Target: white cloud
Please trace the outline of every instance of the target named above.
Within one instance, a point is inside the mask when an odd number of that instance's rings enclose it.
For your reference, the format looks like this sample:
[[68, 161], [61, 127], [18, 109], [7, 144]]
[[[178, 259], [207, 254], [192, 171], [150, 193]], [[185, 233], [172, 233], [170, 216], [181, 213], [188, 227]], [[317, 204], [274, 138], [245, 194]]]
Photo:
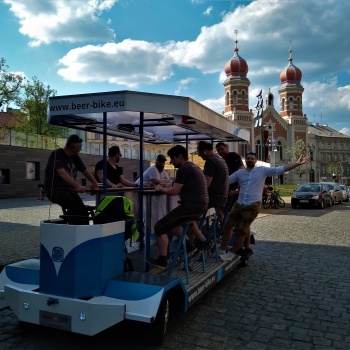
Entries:
[[348, 128], [343, 128], [340, 130], [338, 131], [340, 132], [349, 136], [350, 136], [350, 129]]
[[[106, 81], [130, 87], [135, 87], [142, 84], [154, 84], [169, 79], [173, 74], [174, 65], [184, 68], [194, 69], [203, 74], [218, 74], [218, 80], [222, 83], [226, 77], [223, 71], [226, 63], [234, 53], [235, 28], [238, 30], [238, 40], [239, 54], [247, 61], [249, 68], [248, 77], [251, 81], [250, 105], [255, 106], [255, 96], [251, 91], [263, 89], [265, 95], [270, 87], [275, 97], [275, 107], [278, 111], [277, 105], [279, 82], [279, 74], [288, 64], [290, 41], [292, 40], [294, 64], [302, 70], [303, 74], [302, 84], [305, 88], [303, 102], [304, 112], [310, 116], [322, 114], [325, 122], [329, 118], [341, 121], [346, 119], [350, 109], [350, 86], [342, 86], [337, 79], [339, 72], [348, 72], [350, 63], [349, 52], [350, 38], [347, 32], [348, 14], [350, 10], [350, 2], [329, 0], [297, 0], [268, 2], [259, 0], [237, 8], [224, 16], [221, 22], [209, 27], [202, 27], [198, 37], [193, 41], [154, 43], [144, 41], [126, 40], [120, 43], [112, 43], [99, 46], [87, 46], [75, 49], [67, 53], [60, 61], [62, 67], [58, 73], [67, 80], [83, 82], [92, 81]], [[67, 14], [71, 17], [97, 19], [96, 11], [102, 9], [96, 5], [78, 17], [76, 6]], [[223, 98], [205, 100], [215, 110], [221, 113], [223, 108]], [[42, 42], [53, 40], [51, 31], [47, 25], [48, 34], [44, 34], [35, 40]], [[115, 1], [98, 1], [100, 5], [104, 4], [105, 8], [111, 8]], [[179, 92], [186, 88], [188, 84], [177, 83], [175, 90]], [[4, 0], [9, 3], [17, 3], [26, 4], [25, 0]], [[64, 36], [58, 35], [61, 41]], [[297, 17], [298, 25], [294, 25]], [[218, 94], [223, 95], [223, 89]]]
[[17, 0], [4, 0], [5, 3], [10, 5], [10, 9], [19, 20], [20, 24], [20, 32], [31, 39], [29, 43], [30, 46], [39, 46], [43, 44], [49, 44], [56, 41], [63, 42], [100, 41], [110, 41], [114, 39], [115, 35], [112, 29], [108, 28], [107, 24], [102, 22], [99, 17], [102, 11], [106, 11], [111, 9], [117, 0], [85, 0], [87, 1], [73, 0], [39, 1]]
[[100, 46], [96, 46], [90, 45], [72, 50], [60, 60], [60, 63], [66, 67], [58, 70], [58, 74], [70, 81], [77, 82], [91, 82], [95, 81], [99, 82], [106, 81], [110, 83], [128, 86], [129, 87], [136, 87], [140, 84], [150, 84], [162, 81], [167, 79], [172, 75], [170, 59], [164, 49], [161, 45], [140, 41], [125, 40], [119, 44], [110, 43]]
[[209, 16], [212, 10], [213, 10], [213, 6], [209, 6], [203, 13], [203, 15]]
[[224, 110], [224, 96], [221, 97], [216, 99], [207, 99], [199, 102], [202, 103], [204, 105], [220, 114], [222, 114]]

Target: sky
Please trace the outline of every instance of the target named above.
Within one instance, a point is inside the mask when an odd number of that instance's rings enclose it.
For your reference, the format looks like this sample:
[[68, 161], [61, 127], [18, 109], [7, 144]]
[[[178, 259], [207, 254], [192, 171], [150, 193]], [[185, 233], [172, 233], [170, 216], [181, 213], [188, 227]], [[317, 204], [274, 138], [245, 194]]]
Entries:
[[275, 97], [275, 108], [279, 113], [280, 74], [288, 64], [289, 49], [292, 48], [293, 64], [302, 70], [303, 102], [303, 112], [311, 123], [325, 124], [350, 136], [350, 0], [267, 0], [245, 1], [209, 0], [0, 0], [0, 12], [2, 27], [0, 34], [0, 57], [5, 58], [9, 71], [24, 74], [29, 80], [34, 77], [57, 91], [57, 95], [65, 95], [122, 90], [129, 90], [191, 97], [221, 114], [224, 109], [224, 66], [233, 57], [237, 29], [239, 55], [246, 60], [249, 70], [247, 77], [250, 81], [249, 107], [254, 109], [257, 101], [256, 96], [262, 88], [264, 97], [271, 90]]

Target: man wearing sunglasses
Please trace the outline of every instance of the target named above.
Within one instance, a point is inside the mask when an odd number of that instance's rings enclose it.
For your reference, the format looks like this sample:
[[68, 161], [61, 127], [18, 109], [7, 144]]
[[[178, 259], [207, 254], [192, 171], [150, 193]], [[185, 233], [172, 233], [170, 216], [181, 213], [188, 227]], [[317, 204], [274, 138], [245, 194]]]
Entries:
[[[125, 186], [132, 187], [138, 187], [135, 183], [126, 179], [123, 175], [123, 167], [117, 166], [122, 156], [119, 146], [113, 146], [108, 149], [107, 168], [107, 187], [112, 188], [121, 188]], [[95, 177], [98, 182], [103, 182], [103, 159], [96, 164], [95, 169]]]
[[[261, 206], [262, 194], [266, 177], [279, 175], [291, 170], [310, 161], [310, 157], [305, 156], [301, 156], [296, 163], [275, 167], [265, 167], [263, 166], [255, 167], [257, 160], [256, 152], [248, 152], [245, 157], [246, 169], [241, 169], [229, 176], [229, 183], [238, 182], [240, 188], [238, 200], [234, 205], [231, 210], [224, 226], [223, 238], [220, 247], [219, 256], [222, 261], [231, 261], [239, 248], [241, 248], [245, 238], [250, 235], [250, 226], [257, 216]], [[248, 259], [253, 253], [250, 245], [250, 240], [246, 239], [246, 246], [241, 257], [242, 262]], [[226, 250], [232, 237], [232, 228], [235, 227], [236, 239], [233, 248], [226, 253]]]

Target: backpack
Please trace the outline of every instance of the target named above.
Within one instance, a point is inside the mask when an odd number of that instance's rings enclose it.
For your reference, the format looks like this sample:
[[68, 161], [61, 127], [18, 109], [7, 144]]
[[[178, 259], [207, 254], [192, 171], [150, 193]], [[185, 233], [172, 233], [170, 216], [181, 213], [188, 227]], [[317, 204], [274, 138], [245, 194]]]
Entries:
[[132, 201], [126, 197], [120, 196], [105, 196], [98, 206], [95, 214], [94, 223], [98, 224], [102, 224], [119, 221], [125, 221], [125, 240], [126, 240], [132, 237], [134, 241], [138, 238], [138, 233], [134, 216], [132, 209]]

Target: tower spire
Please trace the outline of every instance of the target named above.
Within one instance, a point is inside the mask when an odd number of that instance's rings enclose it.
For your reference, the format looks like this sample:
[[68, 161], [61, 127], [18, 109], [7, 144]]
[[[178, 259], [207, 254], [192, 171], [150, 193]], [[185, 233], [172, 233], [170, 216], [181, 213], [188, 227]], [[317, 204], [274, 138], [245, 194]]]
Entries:
[[237, 33], [238, 35], [238, 30], [234, 30], [235, 36], [236, 36], [235, 43], [235, 47], [234, 49], [235, 53], [238, 53], [239, 49], [237, 43], [238, 45]]
[[288, 60], [291, 64], [293, 60], [292, 55], [292, 40], [289, 40], [289, 45], [290, 43], [289, 48], [289, 58]]

